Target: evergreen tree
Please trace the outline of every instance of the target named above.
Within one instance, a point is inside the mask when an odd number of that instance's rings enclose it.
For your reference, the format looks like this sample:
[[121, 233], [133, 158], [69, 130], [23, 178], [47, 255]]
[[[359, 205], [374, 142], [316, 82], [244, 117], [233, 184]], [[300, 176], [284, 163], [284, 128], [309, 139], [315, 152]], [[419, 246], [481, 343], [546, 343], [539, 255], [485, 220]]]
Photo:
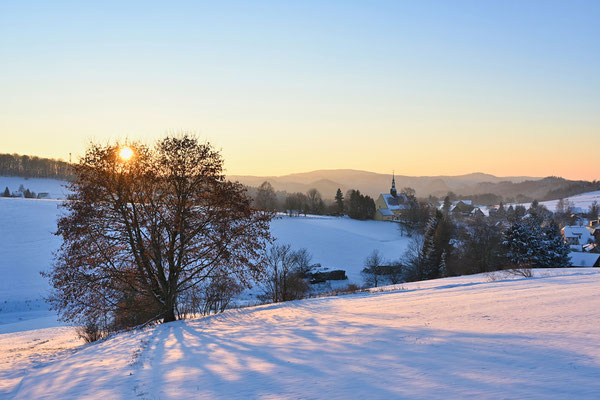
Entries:
[[531, 267], [534, 261], [534, 256], [539, 246], [536, 238], [532, 231], [531, 226], [528, 224], [520, 222], [516, 222], [504, 233], [505, 239], [503, 243], [507, 250], [507, 257], [511, 266], [516, 267]]
[[337, 207], [337, 212], [340, 214], [338, 215], [343, 215], [344, 213], [344, 197], [340, 188], [338, 188], [335, 196], [335, 200]]
[[[434, 279], [442, 276], [441, 266], [443, 265], [445, 274], [447, 258], [451, 251], [452, 246], [450, 242], [452, 234], [452, 227], [447, 217], [437, 209], [435, 215], [430, 220], [425, 231], [423, 247], [423, 260], [421, 279]], [[444, 261], [442, 264], [442, 255], [444, 255]]]
[[588, 214], [590, 219], [594, 220], [598, 218], [599, 214], [599, 208], [600, 208], [597, 201], [594, 201], [591, 205], [589, 209], [589, 213]]
[[446, 251], [444, 250], [442, 254], [440, 262], [439, 271], [440, 277], [444, 277], [447, 276], [446, 259]]
[[5, 197], [11, 197], [10, 191], [8, 187], [5, 187], [5, 189], [2, 196]]
[[503, 202], [500, 202], [499, 206], [497, 210], [497, 215], [499, 220], [504, 220], [506, 217], [506, 210]]
[[376, 211], [375, 206], [375, 202], [371, 197], [362, 195], [359, 190], [349, 190], [346, 196], [348, 216], [351, 218], [360, 220], [373, 219]]
[[560, 231], [559, 227], [553, 220], [551, 224], [543, 229], [544, 238], [541, 257], [543, 266], [554, 267], [566, 267], [570, 265], [570, 260], [569, 256], [570, 250], [567, 244], [565, 243]]

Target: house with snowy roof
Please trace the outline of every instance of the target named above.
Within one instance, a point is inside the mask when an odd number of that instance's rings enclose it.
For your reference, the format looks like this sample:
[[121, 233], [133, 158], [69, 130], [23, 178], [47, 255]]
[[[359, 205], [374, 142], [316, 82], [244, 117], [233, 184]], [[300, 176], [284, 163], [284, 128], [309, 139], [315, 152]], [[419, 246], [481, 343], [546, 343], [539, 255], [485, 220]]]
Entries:
[[[459, 200], [451, 203], [449, 212], [455, 215], [458, 215], [466, 217], [470, 217], [483, 216], [485, 215], [482, 210], [478, 207], [474, 206], [472, 200]], [[442, 210], [444, 206], [444, 201], [440, 201], [439, 205], [439, 209]]]
[[561, 233], [564, 239], [566, 244], [569, 245], [572, 250], [583, 251], [583, 246], [594, 242], [594, 238], [588, 228], [584, 226], [577, 226], [569, 225], [571, 226], [566, 226], [561, 229]]
[[395, 176], [393, 175], [390, 193], [381, 193], [375, 202], [376, 207], [375, 220], [388, 221], [398, 220], [406, 210], [410, 208], [411, 203], [405, 193], [397, 193], [395, 185]]
[[596, 253], [572, 252], [569, 255], [571, 266], [576, 267], [600, 267], [600, 254]]

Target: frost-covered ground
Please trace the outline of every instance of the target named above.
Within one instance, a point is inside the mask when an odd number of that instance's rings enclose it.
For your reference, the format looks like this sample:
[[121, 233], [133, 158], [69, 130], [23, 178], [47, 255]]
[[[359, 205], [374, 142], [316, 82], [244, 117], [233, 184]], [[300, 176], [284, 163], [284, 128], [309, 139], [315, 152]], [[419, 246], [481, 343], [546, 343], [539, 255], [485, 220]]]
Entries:
[[[64, 350], [46, 354], [29, 339], [14, 334], [0, 335], [0, 376], [5, 396], [21, 399], [111, 398], [175, 399], [188, 398], [212, 399], [287, 398], [295, 399], [400, 398], [430, 399], [441, 398], [483, 398], [600, 399], [600, 305], [600, 269], [536, 270], [535, 278], [478, 275], [411, 283], [382, 292], [313, 299], [229, 311], [217, 316], [166, 324], [138, 332], [116, 335], [103, 342], [68, 351]], [[42, 341], [51, 335], [62, 337], [55, 329], [27, 333]], [[17, 361], [6, 359], [19, 345]], [[16, 370], [6, 369], [13, 362], [20, 363]], [[62, 347], [76, 344], [71, 338]]]

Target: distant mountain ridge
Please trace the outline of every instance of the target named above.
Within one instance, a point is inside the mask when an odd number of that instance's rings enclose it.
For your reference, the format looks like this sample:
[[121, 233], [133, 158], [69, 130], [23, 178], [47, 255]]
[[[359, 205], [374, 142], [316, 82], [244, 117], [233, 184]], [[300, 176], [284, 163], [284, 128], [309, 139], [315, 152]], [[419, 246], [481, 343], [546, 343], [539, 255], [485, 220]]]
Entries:
[[[332, 198], [339, 187], [344, 192], [349, 189], [356, 189], [371, 196], [376, 196], [380, 193], [389, 191], [393, 174], [384, 174], [358, 170], [346, 169], [339, 170], [319, 170], [301, 173], [296, 173], [280, 176], [261, 176], [229, 175], [228, 179], [238, 181], [246, 185], [255, 187], [266, 181], [270, 182], [276, 190], [291, 192], [305, 192], [311, 188], [316, 188], [327, 198]], [[478, 193], [477, 185], [484, 183], [498, 184], [502, 182], [519, 183], [526, 181], [537, 181], [543, 179], [538, 177], [519, 176], [515, 177], [497, 177], [493, 175], [478, 172], [469, 174], [454, 176], [443, 175], [439, 176], [415, 176], [395, 175], [397, 190], [407, 186], [416, 189], [417, 195], [423, 197], [431, 195], [441, 196], [450, 191], [460, 194], [468, 192], [472, 189]]]

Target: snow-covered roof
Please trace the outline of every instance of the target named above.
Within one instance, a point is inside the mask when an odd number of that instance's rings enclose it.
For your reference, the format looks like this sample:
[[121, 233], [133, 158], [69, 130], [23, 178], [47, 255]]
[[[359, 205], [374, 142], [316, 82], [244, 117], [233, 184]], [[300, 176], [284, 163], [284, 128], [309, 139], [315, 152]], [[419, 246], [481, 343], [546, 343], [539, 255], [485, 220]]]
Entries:
[[[458, 200], [451, 202], [451, 204], [450, 211], [454, 210], [454, 209], [459, 203], [463, 203], [466, 205], [472, 206], [473, 204], [472, 200]], [[439, 209], [442, 209], [444, 204], [444, 201], [439, 201]]]
[[571, 265], [577, 267], [591, 267], [595, 265], [600, 257], [600, 253], [571, 252], [569, 256], [570, 257]]
[[377, 210], [384, 216], [391, 216], [395, 215], [392, 213], [394, 212], [389, 209], [381, 209], [381, 208]]
[[562, 230], [563, 234], [565, 238], [574, 238], [578, 239], [580, 245], [586, 244], [590, 241], [594, 240], [587, 227], [583, 226], [565, 226]]
[[404, 194], [400, 193], [395, 197], [390, 194], [381, 194], [389, 210], [398, 210], [407, 208], [407, 198]]

